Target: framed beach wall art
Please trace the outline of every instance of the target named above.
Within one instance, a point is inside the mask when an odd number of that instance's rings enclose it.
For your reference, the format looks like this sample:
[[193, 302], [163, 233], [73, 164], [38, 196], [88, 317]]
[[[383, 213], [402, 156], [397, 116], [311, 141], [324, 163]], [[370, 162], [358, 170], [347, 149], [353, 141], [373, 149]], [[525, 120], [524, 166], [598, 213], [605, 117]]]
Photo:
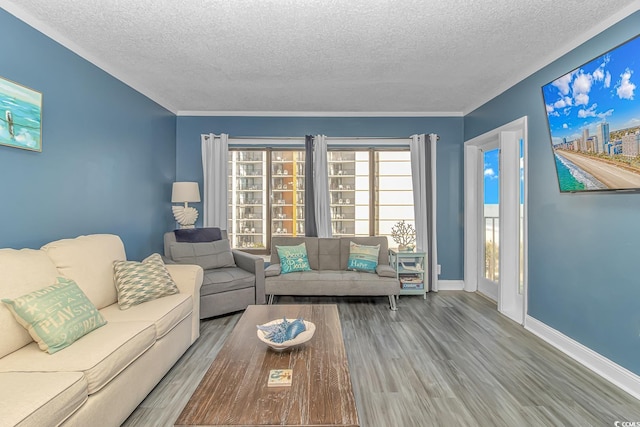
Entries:
[[8, 80], [0, 78], [0, 145], [42, 152], [42, 93]]
[[639, 91], [640, 71], [640, 39], [639, 35], [558, 78], [542, 87], [547, 116], [547, 120], [560, 192], [640, 191], [640, 95]]

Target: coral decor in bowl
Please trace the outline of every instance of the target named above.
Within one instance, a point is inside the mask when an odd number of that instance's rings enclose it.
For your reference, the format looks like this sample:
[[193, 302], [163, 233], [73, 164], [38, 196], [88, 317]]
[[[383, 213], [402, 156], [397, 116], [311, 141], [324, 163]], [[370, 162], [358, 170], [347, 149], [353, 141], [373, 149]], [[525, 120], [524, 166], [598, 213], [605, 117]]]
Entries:
[[276, 351], [282, 351], [302, 344], [310, 340], [313, 336], [316, 328], [314, 323], [305, 320], [301, 320], [305, 327], [303, 331], [298, 333], [294, 338], [278, 342], [273, 341], [267, 337], [271, 334], [269, 331], [270, 327], [275, 327], [283, 323], [283, 321], [287, 322], [286, 319], [277, 319], [258, 326], [257, 334], [258, 338], [272, 349]]

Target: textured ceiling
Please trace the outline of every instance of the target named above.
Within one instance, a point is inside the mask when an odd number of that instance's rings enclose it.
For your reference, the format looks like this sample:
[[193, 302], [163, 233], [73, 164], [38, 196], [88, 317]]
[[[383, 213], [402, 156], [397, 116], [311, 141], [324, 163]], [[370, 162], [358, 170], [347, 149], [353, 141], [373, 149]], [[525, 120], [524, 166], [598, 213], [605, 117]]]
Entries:
[[467, 113], [604, 28], [638, 9], [639, 0], [219, 0], [47, 0], [0, 1], [0, 6], [174, 112], [246, 112], [405, 113]]

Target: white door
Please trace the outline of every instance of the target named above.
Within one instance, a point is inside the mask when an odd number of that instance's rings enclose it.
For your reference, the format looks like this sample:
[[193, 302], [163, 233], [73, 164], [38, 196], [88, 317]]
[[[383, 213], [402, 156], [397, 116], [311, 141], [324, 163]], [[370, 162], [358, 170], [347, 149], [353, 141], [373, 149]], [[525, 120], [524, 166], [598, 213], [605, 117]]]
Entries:
[[526, 173], [527, 122], [525, 117], [465, 142], [465, 291], [480, 292], [497, 302], [498, 310], [518, 323], [523, 324], [526, 310]]

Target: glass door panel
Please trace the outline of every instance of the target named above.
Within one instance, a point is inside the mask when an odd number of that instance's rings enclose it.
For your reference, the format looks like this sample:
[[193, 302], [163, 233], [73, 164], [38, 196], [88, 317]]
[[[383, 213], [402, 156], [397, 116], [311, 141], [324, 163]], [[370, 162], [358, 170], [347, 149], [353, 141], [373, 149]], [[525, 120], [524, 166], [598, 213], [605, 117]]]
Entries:
[[483, 209], [484, 225], [483, 229], [484, 245], [484, 278], [492, 282], [498, 282], [499, 278], [499, 225], [500, 221], [499, 214], [499, 190], [500, 186], [499, 167], [499, 148], [483, 152], [484, 168], [483, 167], [484, 182]]

